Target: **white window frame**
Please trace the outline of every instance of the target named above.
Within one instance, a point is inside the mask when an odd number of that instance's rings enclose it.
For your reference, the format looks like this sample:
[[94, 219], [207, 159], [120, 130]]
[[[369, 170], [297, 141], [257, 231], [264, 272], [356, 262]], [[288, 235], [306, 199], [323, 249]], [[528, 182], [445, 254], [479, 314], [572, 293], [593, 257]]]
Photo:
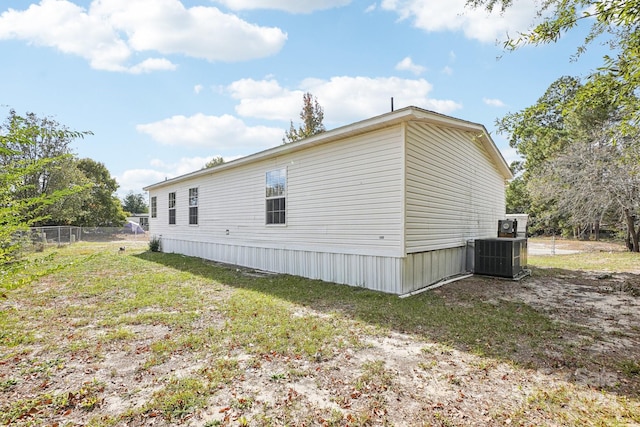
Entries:
[[[176, 225], [177, 220], [176, 219], [176, 192], [170, 192], [168, 195], [168, 209], [169, 215], [168, 219], [169, 225]], [[172, 220], [173, 218], [173, 222], [171, 222]]]
[[157, 198], [156, 196], [152, 196], [150, 201], [151, 213], [151, 218], [157, 218]]
[[[199, 221], [199, 208], [198, 210], [199, 204], [199, 194], [198, 187], [189, 188], [189, 198], [188, 209], [189, 225], [198, 225]], [[195, 215], [192, 214], [194, 208], [195, 210]], [[194, 217], [196, 222], [192, 222]]]
[[[265, 224], [269, 226], [286, 226], [287, 184], [288, 176], [286, 167], [267, 171], [265, 175]], [[284, 205], [282, 207], [278, 206], [274, 207], [275, 203]]]

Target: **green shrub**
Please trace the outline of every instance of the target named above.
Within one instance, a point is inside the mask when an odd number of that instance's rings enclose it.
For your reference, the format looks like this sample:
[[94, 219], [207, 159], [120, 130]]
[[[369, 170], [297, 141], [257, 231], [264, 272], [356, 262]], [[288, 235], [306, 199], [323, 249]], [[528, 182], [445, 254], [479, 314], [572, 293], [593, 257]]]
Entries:
[[153, 252], [160, 252], [161, 250], [161, 240], [158, 236], [154, 236], [150, 239], [149, 244], [149, 250]]

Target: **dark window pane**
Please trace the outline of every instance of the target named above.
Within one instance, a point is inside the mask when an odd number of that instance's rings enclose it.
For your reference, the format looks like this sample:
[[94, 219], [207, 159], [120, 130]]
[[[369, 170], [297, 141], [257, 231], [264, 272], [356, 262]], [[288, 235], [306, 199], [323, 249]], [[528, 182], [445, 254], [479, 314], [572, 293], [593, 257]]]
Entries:
[[196, 207], [193, 207], [189, 208], [189, 224], [193, 225], [197, 225], [198, 223], [198, 208]]
[[285, 198], [279, 198], [277, 199], [270, 199], [266, 200], [266, 224], [285, 224]]
[[152, 218], [156, 218], [157, 216], [157, 199], [155, 196], [151, 198], [151, 216]]

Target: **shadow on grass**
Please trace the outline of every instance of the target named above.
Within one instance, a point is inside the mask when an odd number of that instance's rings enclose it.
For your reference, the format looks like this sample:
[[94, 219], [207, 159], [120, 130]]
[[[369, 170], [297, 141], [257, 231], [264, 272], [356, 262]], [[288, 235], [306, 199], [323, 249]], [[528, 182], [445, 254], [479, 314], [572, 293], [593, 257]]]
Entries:
[[[587, 337], [597, 342], [599, 338], [596, 333], [586, 328], [554, 321], [546, 315], [523, 303], [504, 301], [484, 301], [481, 295], [464, 292], [425, 292], [409, 298], [401, 299], [397, 296], [360, 288], [280, 274], [256, 275], [251, 269], [226, 265], [183, 255], [145, 252], [135, 256], [141, 259], [193, 274], [224, 285], [262, 293], [325, 313], [338, 313], [346, 318], [391, 331], [406, 333], [460, 350], [512, 363], [521, 367], [568, 374], [579, 368], [597, 371], [603, 367], [616, 371], [619, 361], [590, 352], [583, 346], [568, 342], [567, 337]], [[631, 374], [620, 383], [603, 389], [636, 398], [640, 391], [640, 375]], [[464, 280], [485, 280], [482, 285], [491, 286], [492, 279], [472, 278]]]

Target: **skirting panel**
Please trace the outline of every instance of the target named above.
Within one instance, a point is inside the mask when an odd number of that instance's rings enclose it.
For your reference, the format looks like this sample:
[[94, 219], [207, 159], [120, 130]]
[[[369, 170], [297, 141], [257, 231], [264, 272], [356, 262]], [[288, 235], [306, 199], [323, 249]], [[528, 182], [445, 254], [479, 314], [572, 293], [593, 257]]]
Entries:
[[446, 278], [467, 272], [467, 247], [464, 246], [424, 252], [408, 254], [404, 261], [403, 270], [404, 272], [403, 277], [402, 294], [404, 294], [420, 289]]
[[162, 251], [168, 253], [175, 253], [267, 271], [294, 275], [336, 283], [351, 285], [394, 294], [404, 294], [421, 288], [447, 277], [466, 272], [466, 247], [455, 248], [412, 254], [402, 258], [319, 252], [238, 246], [208, 242], [189, 241], [162, 237]]
[[162, 251], [168, 253], [176, 253], [267, 271], [294, 275], [336, 283], [351, 285], [394, 294], [400, 293], [402, 258], [318, 252], [227, 245], [211, 242], [199, 242], [174, 239], [162, 237]]

